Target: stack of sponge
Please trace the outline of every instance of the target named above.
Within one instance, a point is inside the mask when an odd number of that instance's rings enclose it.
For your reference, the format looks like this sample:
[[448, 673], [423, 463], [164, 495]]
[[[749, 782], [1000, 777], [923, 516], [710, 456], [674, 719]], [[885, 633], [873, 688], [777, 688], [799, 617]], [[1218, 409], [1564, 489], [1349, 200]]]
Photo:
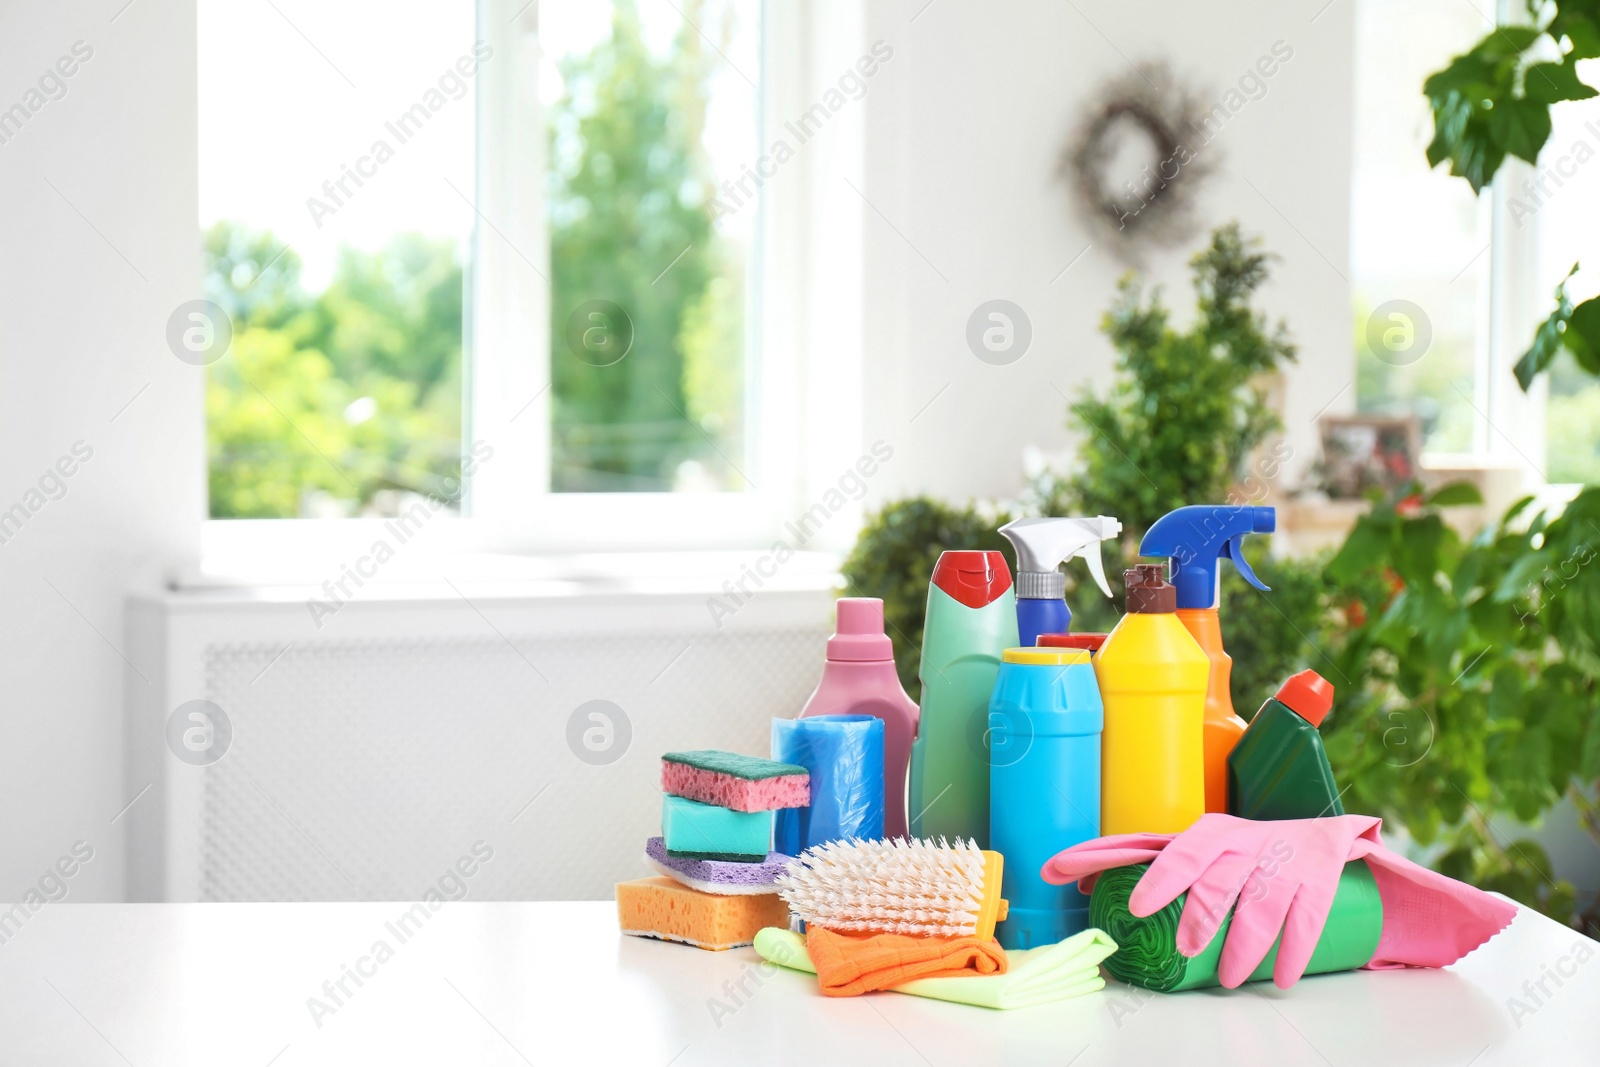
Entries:
[[776, 893], [774, 882], [792, 858], [770, 851], [774, 810], [809, 805], [809, 775], [805, 767], [715, 750], [666, 753], [662, 759], [662, 836], [648, 839], [645, 860], [660, 876], [620, 883], [616, 887], [620, 923], [623, 933], [688, 943], [705, 949], [720, 950], [751, 945], [758, 930], [771, 926], [788, 926], [788, 908]]

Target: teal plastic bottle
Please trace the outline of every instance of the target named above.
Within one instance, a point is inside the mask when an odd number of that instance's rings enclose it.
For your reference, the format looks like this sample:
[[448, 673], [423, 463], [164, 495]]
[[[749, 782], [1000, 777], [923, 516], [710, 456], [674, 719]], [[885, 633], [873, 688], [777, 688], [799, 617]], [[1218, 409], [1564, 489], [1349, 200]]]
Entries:
[[998, 551], [953, 550], [942, 553], [934, 569], [929, 589], [921, 658], [922, 703], [917, 736], [911, 747], [908, 811], [911, 836], [974, 840], [980, 848], [989, 848], [990, 790], [988, 715], [991, 694], [1004, 650], [1019, 641], [1015, 596], [1005, 557]]
[[1229, 814], [1254, 820], [1286, 820], [1344, 815], [1338, 788], [1318, 729], [1331, 707], [1335, 687], [1315, 672], [1307, 669], [1289, 678], [1255, 715], [1227, 759], [1227, 801]]

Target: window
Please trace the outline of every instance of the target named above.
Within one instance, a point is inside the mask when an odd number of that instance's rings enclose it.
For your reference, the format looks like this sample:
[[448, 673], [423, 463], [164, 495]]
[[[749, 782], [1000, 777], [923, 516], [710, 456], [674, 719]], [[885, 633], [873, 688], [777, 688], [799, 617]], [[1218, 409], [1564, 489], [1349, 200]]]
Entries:
[[735, 498], [754, 487], [761, 376], [750, 306], [758, 294], [761, 197], [718, 200], [720, 186], [757, 158], [761, 97], [760, 5], [754, 0], [622, 0], [576, 4], [443, 0], [377, 5], [367, 0], [284, 0], [263, 6], [199, 0], [200, 206], [206, 253], [206, 297], [224, 309], [233, 327], [228, 353], [206, 369], [211, 508], [213, 518], [378, 518], [400, 514], [424, 498], [453, 512], [548, 526], [554, 498], [688, 494]]
[[[1553, 128], [1536, 172], [1527, 167], [1522, 178], [1508, 191], [1507, 210], [1511, 232], [1532, 243], [1532, 297], [1537, 315], [1543, 316], [1554, 306], [1550, 294], [1578, 261], [1585, 269], [1572, 279], [1567, 291], [1575, 303], [1596, 294], [1596, 239], [1600, 237], [1600, 104], [1593, 100], [1563, 103], [1552, 110]], [[1577, 367], [1565, 349], [1548, 374], [1545, 429], [1547, 478], [1554, 483], [1600, 483], [1600, 383]], [[1583, 78], [1592, 84], [1600, 80], [1600, 62], [1584, 63]]]
[[[1535, 329], [1553, 307], [1552, 295], [1600, 224], [1600, 102], [1563, 103], [1552, 110], [1554, 128], [1537, 168], [1509, 159], [1490, 190], [1475, 198], [1464, 180], [1427, 167], [1424, 151], [1432, 133], [1431, 114], [1420, 88], [1427, 76], [1476, 43], [1491, 25], [1476, 5], [1427, 0], [1402, 5], [1364, 0], [1357, 7], [1357, 95], [1352, 257], [1357, 349], [1358, 408], [1362, 413], [1418, 416], [1427, 451], [1473, 455], [1479, 461], [1516, 464], [1552, 485], [1600, 479], [1600, 384], [1580, 371], [1565, 352], [1528, 397], [1521, 394], [1510, 369], [1532, 341]], [[1586, 270], [1568, 288], [1575, 301], [1594, 294], [1596, 271]], [[1502, 3], [1501, 18], [1514, 11]]]
[[199, 0], [200, 210], [205, 237], [205, 296], [223, 307], [232, 322], [230, 351], [207, 369], [210, 512], [213, 517], [266, 518], [397, 514], [419, 495], [459, 503], [462, 414], [463, 271], [476, 220], [469, 201], [474, 179], [474, 69], [482, 61], [471, 3], [414, 1], [382, 6], [351, 2], [252, 4]]
[[551, 489], [561, 491], [743, 490], [747, 276], [758, 214], [754, 204], [736, 210], [718, 188], [718, 175], [739, 176], [740, 166], [756, 159], [758, 54], [755, 4], [712, 0], [679, 8], [667, 3], [549, 4], [540, 12], [541, 92], [550, 138], [545, 190], [551, 264]]
[[1473, 6], [1456, 0], [1409, 0], [1405, 3], [1363, 0], [1357, 6], [1357, 54], [1351, 260], [1355, 323], [1358, 410], [1364, 414], [1417, 416], [1428, 452], [1464, 453], [1485, 450], [1484, 428], [1474, 409], [1487, 409], [1480, 391], [1488, 387], [1491, 208], [1487, 195], [1480, 201], [1464, 181], [1428, 167], [1424, 153], [1432, 134], [1431, 113], [1420, 88], [1426, 76], [1475, 43], [1487, 26]]

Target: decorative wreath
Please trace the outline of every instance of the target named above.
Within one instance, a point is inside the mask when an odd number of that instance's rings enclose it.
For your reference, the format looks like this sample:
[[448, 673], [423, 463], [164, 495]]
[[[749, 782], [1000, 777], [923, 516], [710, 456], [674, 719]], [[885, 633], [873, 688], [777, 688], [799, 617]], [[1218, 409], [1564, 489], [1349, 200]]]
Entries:
[[[1165, 64], [1146, 64], [1106, 85], [1063, 153], [1059, 172], [1070, 179], [1084, 208], [1125, 258], [1136, 258], [1140, 245], [1169, 245], [1185, 241], [1195, 232], [1194, 204], [1204, 177], [1215, 168], [1217, 152], [1203, 124], [1209, 112], [1197, 94], [1180, 86]], [[1130, 135], [1141, 136], [1151, 147], [1152, 156], [1133, 173], [1111, 172]]]

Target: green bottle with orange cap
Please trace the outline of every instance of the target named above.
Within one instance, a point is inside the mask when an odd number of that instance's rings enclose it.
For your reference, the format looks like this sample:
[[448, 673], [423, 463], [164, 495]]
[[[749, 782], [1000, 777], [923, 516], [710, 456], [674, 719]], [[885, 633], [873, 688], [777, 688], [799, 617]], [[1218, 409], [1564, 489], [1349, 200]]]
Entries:
[[1344, 815], [1340, 794], [1318, 729], [1332, 706], [1334, 686], [1311, 669], [1293, 675], [1263, 704], [1227, 758], [1229, 814], [1255, 820], [1285, 820]]

